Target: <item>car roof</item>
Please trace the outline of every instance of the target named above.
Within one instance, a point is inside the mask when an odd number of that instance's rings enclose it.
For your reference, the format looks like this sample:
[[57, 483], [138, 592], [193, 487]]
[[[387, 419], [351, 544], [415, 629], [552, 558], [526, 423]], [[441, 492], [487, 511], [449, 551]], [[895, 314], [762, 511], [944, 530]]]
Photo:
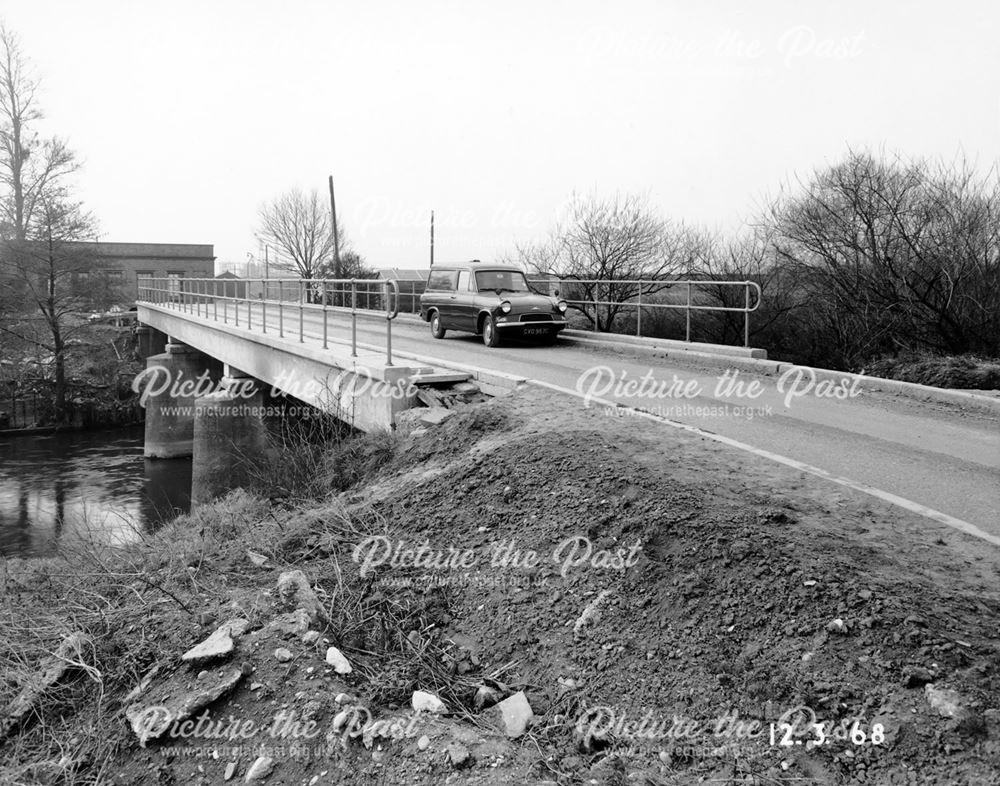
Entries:
[[438, 271], [482, 271], [480, 270], [525, 272], [519, 267], [514, 265], [502, 263], [485, 263], [478, 260], [474, 260], [466, 263], [459, 263], [439, 264], [431, 268], [431, 272]]

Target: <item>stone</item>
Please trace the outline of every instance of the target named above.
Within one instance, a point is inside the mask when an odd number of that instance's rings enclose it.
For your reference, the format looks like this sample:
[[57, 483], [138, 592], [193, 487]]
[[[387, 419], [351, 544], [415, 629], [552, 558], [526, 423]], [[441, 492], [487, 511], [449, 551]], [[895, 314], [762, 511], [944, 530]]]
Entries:
[[447, 749], [450, 762], [457, 769], [464, 767], [471, 763], [471, 755], [468, 749], [460, 743], [452, 743]]
[[42, 660], [40, 664], [40, 671], [26, 682], [22, 689], [0, 717], [0, 741], [6, 737], [23, 722], [45, 693], [65, 677], [68, 672], [76, 669], [86, 661], [92, 648], [92, 640], [83, 632], [75, 632], [64, 638], [53, 655]]
[[328, 664], [334, 667], [335, 672], [342, 675], [350, 673], [353, 671], [352, 667], [341, 651], [335, 647], [329, 647], [327, 651], [325, 659]]
[[319, 632], [314, 630], [310, 630], [302, 635], [302, 642], [308, 645], [311, 645], [317, 642], [320, 636]]
[[419, 712], [423, 711], [436, 713], [445, 711], [446, 706], [442, 700], [432, 693], [417, 690], [413, 693], [411, 699], [411, 705], [414, 710]]
[[422, 735], [417, 741], [417, 745], [418, 749], [422, 751], [428, 748], [430, 744], [430, 738], [426, 735]]
[[273, 770], [275, 761], [271, 758], [262, 756], [257, 758], [248, 770], [244, 779], [246, 783], [263, 780], [269, 776]]
[[573, 631], [575, 637], [580, 635], [587, 626], [595, 624], [600, 620], [600, 613], [599, 608], [610, 594], [609, 590], [605, 589], [600, 592], [585, 608], [574, 624]]
[[474, 699], [474, 706], [477, 711], [481, 711], [484, 709], [495, 705], [502, 700], [502, 694], [496, 689], [487, 685], [481, 685], [477, 690]]
[[849, 632], [849, 626], [843, 619], [837, 618], [828, 623], [826, 626], [827, 631], [840, 634], [845, 634]]
[[310, 614], [304, 609], [296, 609], [295, 611], [283, 613], [274, 618], [267, 626], [267, 630], [273, 632], [283, 635], [292, 635], [299, 636], [308, 631], [311, 621]]
[[234, 638], [243, 634], [249, 625], [248, 621], [244, 619], [233, 619], [220, 626], [206, 639], [190, 649], [181, 656], [182, 661], [191, 662], [203, 661], [226, 656], [232, 653], [234, 646]]
[[224, 781], [229, 781], [234, 777], [237, 767], [238, 766], [236, 762], [229, 762], [226, 767], [224, 773]]
[[287, 648], [277, 648], [274, 652], [274, 656], [276, 660], [282, 663], [286, 663], [292, 660], [294, 656]]
[[308, 614], [310, 622], [314, 623], [325, 615], [323, 607], [309, 583], [304, 573], [300, 570], [284, 571], [278, 578], [277, 585], [278, 601], [282, 608], [293, 611], [301, 609]]
[[268, 559], [266, 556], [251, 550], [247, 550], [247, 556], [251, 563], [258, 567], [263, 567], [267, 563]]
[[525, 733], [529, 724], [533, 718], [533, 713], [524, 691], [519, 691], [496, 705], [491, 709], [501, 729], [511, 738], [519, 737]]
[[439, 425], [455, 414], [453, 411], [443, 407], [435, 406], [421, 409], [420, 411], [419, 422], [427, 426], [434, 426]]
[[173, 724], [187, 719], [233, 689], [250, 672], [246, 666], [236, 669], [231, 669], [220, 674], [212, 672], [207, 679], [197, 682], [197, 689], [189, 692], [180, 691], [164, 702], [148, 706], [133, 705], [125, 709], [125, 715], [138, 739], [141, 747], [145, 747], [148, 741], [162, 736]]
[[963, 709], [960, 704], [961, 698], [957, 691], [946, 689], [937, 688], [934, 684], [927, 684], [925, 687], [925, 696], [930, 706], [942, 716], [947, 717], [961, 717], [964, 713]]

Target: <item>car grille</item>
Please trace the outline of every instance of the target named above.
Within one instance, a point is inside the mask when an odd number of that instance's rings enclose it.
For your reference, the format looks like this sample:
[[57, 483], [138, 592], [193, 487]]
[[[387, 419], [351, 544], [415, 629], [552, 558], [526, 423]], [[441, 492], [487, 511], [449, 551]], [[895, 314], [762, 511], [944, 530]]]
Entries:
[[523, 314], [520, 318], [520, 322], [546, 322], [551, 321], [551, 316], [544, 314]]

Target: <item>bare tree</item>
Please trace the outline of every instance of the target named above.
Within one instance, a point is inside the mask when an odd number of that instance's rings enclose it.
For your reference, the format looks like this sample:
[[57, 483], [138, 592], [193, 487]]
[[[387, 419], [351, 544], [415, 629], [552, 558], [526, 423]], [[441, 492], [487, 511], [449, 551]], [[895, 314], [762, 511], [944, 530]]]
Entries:
[[95, 237], [95, 220], [69, 197], [69, 176], [79, 168], [75, 156], [62, 140], [41, 138], [35, 127], [43, 115], [36, 101], [38, 82], [32, 76], [15, 34], [0, 26], [0, 334], [51, 354], [54, 366], [56, 418], [65, 415], [66, 391], [65, 363], [71, 335], [85, 324], [79, 312], [110, 303], [115, 293], [106, 280], [92, 273], [93, 259], [75, 241]]
[[78, 168], [76, 158], [63, 141], [55, 138], [43, 139], [35, 130], [35, 123], [44, 116], [35, 101], [39, 83], [32, 76], [16, 35], [0, 25], [0, 182], [6, 191], [0, 204], [2, 219], [1, 236], [23, 242], [29, 238], [33, 221], [38, 219], [44, 199]]
[[980, 178], [967, 164], [931, 166], [928, 162], [851, 151], [844, 162], [816, 173], [800, 192], [776, 201], [768, 217], [776, 232], [775, 250], [780, 264], [797, 268], [797, 280], [810, 300], [814, 322], [821, 323], [835, 350], [835, 362], [851, 368], [884, 354], [907, 350], [998, 353], [999, 347], [1000, 309], [998, 253], [1000, 202], [996, 173]]
[[[264, 205], [259, 212], [258, 234], [263, 240], [276, 246], [290, 258], [301, 278], [310, 279], [316, 277], [334, 261], [334, 239], [328, 202], [314, 189], [307, 194], [299, 189], [293, 189]], [[343, 227], [338, 227], [342, 255], [346, 254]]]
[[2, 252], [5, 274], [0, 277], [0, 333], [51, 355], [54, 368], [54, 406], [57, 419], [62, 419], [66, 412], [66, 362], [71, 338], [88, 324], [81, 318], [82, 312], [106, 308], [116, 300], [117, 292], [105, 276], [93, 270], [94, 261], [90, 247], [76, 242], [94, 233], [94, 219], [75, 203], [57, 199], [44, 199], [38, 207], [38, 215], [32, 225], [33, 230], [26, 242], [8, 241], [3, 244]]
[[[668, 287], [667, 283], [638, 285], [632, 282], [641, 279], [666, 282], [678, 273], [696, 266], [698, 248], [685, 228], [675, 228], [655, 213], [645, 197], [619, 194], [609, 199], [600, 199], [595, 196], [573, 197], [566, 218], [556, 226], [548, 239], [539, 244], [517, 247], [511, 258], [540, 272], [554, 273], [564, 279], [572, 279], [568, 300], [598, 331], [611, 331], [618, 316], [631, 309], [630, 302], [640, 294], [649, 295]], [[594, 306], [595, 300], [607, 305]]]

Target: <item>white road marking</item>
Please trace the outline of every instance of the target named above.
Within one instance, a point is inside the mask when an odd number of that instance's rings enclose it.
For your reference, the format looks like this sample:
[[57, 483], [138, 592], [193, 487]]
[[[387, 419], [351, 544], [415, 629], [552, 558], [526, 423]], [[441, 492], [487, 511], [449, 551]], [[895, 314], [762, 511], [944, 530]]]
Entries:
[[[1000, 547], [1000, 537], [988, 533], [970, 523], [900, 496], [850, 479], [835, 475], [825, 470], [788, 457], [755, 447], [733, 439], [631, 407], [625, 407], [617, 402], [588, 395], [588, 400], [604, 407], [629, 409], [641, 417], [692, 433], [793, 468], [872, 496]], [[581, 399], [585, 398], [584, 394], [568, 388], [538, 380], [530, 379], [529, 383]]]

